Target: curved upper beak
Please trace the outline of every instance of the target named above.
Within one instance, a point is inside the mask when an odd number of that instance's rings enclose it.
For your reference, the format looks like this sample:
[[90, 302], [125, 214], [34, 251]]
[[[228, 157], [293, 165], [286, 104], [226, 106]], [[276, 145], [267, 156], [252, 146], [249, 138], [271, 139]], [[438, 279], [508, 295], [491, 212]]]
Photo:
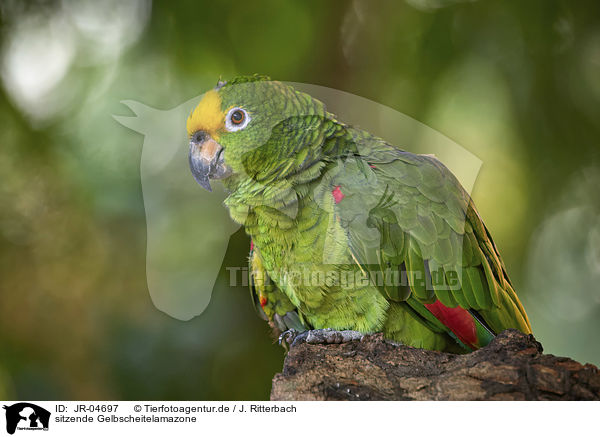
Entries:
[[210, 179], [221, 179], [231, 175], [231, 170], [224, 162], [224, 155], [222, 146], [213, 139], [208, 134], [202, 133], [196, 133], [190, 141], [189, 156], [189, 163], [191, 171], [196, 181], [204, 188], [209, 191], [212, 191], [210, 184]]

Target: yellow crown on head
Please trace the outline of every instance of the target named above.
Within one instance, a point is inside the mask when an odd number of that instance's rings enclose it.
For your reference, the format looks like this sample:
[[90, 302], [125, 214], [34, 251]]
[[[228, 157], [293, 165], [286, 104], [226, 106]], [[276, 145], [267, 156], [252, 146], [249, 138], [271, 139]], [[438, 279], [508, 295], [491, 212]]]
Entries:
[[187, 131], [190, 136], [195, 132], [201, 130], [207, 132], [213, 139], [218, 140], [220, 132], [224, 129], [226, 112], [223, 112], [221, 108], [222, 101], [219, 94], [215, 89], [207, 92], [196, 107], [191, 113], [187, 121]]

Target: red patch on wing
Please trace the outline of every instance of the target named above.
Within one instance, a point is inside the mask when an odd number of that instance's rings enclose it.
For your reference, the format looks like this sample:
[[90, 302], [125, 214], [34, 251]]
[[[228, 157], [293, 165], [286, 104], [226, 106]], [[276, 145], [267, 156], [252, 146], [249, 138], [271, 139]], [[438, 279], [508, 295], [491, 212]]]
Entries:
[[369, 167], [372, 168], [378, 168], [373, 164], [369, 164]]
[[332, 191], [332, 194], [334, 198], [335, 203], [338, 204], [345, 196], [341, 191], [341, 186], [337, 185]]
[[250, 250], [251, 252], [254, 248], [253, 240], [251, 238], [250, 243]]
[[439, 300], [431, 304], [425, 304], [425, 307], [439, 320], [447, 327], [464, 343], [468, 346], [474, 349], [478, 349], [478, 340], [476, 330], [476, 322], [468, 311], [458, 306], [454, 308], [445, 307]]
[[261, 295], [259, 299], [259, 300], [261, 307], [264, 307], [265, 306], [267, 302], [267, 298], [266, 297]]

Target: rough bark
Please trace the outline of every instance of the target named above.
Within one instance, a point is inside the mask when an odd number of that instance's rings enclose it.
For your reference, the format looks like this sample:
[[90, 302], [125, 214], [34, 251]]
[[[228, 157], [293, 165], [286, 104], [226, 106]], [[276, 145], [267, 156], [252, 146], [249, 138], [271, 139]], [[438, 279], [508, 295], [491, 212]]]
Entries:
[[270, 400], [600, 400], [600, 373], [596, 367], [590, 364], [583, 365], [571, 359], [542, 354], [542, 345], [530, 335], [526, 335], [514, 330], [508, 330], [500, 334], [486, 347], [466, 355], [456, 355], [396, 345], [383, 339], [381, 335], [366, 336], [362, 340], [339, 344], [314, 344], [300, 343], [292, 347], [285, 359], [283, 371], [274, 376]]

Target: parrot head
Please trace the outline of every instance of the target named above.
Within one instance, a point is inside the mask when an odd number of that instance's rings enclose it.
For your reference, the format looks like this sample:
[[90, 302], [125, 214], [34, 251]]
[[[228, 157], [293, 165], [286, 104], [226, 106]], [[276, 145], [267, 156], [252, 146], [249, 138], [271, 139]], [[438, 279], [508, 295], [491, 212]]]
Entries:
[[298, 92], [289, 86], [276, 81], [271, 81], [267, 76], [239, 77], [227, 82], [219, 82], [215, 89], [206, 92], [198, 105], [192, 111], [187, 121], [187, 131], [189, 138], [189, 162], [192, 173], [197, 182], [204, 188], [211, 192], [210, 180], [220, 179], [230, 188], [250, 180], [257, 180], [276, 167], [280, 169], [298, 153], [293, 147], [281, 148], [281, 142], [271, 141], [276, 129], [295, 117], [310, 115], [325, 115], [324, 105], [306, 94]]

